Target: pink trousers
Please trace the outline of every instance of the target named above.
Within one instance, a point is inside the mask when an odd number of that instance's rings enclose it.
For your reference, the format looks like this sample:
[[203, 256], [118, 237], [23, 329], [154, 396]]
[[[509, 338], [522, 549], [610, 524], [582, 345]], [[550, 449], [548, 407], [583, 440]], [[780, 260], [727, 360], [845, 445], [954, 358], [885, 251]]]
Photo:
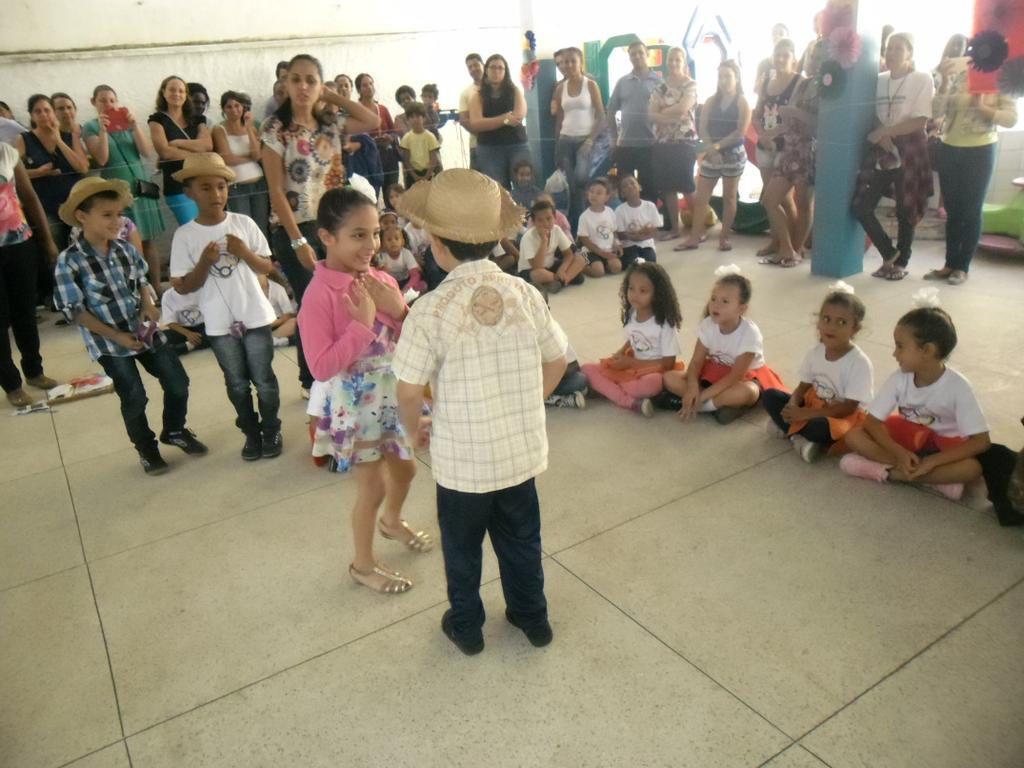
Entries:
[[617, 382], [608, 378], [600, 364], [591, 363], [582, 365], [581, 369], [588, 379], [589, 386], [609, 400], [621, 407], [629, 409], [633, 408], [638, 400], [655, 396], [663, 390], [662, 373], [650, 373], [633, 380], [621, 382]]

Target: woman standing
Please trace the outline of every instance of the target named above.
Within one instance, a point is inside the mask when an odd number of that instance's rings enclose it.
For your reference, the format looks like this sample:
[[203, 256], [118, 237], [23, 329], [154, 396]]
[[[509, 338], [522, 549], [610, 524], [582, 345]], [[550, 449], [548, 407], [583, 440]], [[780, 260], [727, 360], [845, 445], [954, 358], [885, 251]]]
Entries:
[[[383, 183], [384, 188], [398, 181], [400, 157], [397, 146], [398, 141], [395, 132], [395, 126], [389, 110], [375, 100], [375, 82], [369, 74], [362, 73], [356, 76], [354, 84], [359, 96], [359, 102], [365, 109], [376, 114], [379, 120], [379, 127], [369, 132], [377, 146], [384, 172]], [[350, 129], [350, 133], [356, 133]]]
[[649, 113], [655, 137], [652, 154], [653, 178], [656, 190], [662, 197], [670, 227], [669, 231], [660, 236], [663, 241], [680, 237], [678, 194], [682, 193], [687, 200], [689, 210], [693, 210], [695, 189], [694, 170], [696, 159], [695, 145], [697, 136], [694, 114], [697, 98], [696, 82], [690, 77], [686, 53], [681, 47], [673, 47], [667, 53], [668, 72], [663, 82], [656, 87], [651, 96]]
[[246, 215], [253, 219], [268, 238], [270, 206], [267, 187], [260, 161], [261, 157], [261, 142], [254, 123], [250, 97], [244, 93], [229, 90], [222, 94], [220, 101], [224, 123], [213, 128], [211, 134], [215, 150], [235, 174], [235, 180], [229, 187], [228, 207], [230, 211]]
[[[932, 176], [928, 156], [925, 128], [932, 113], [934, 87], [929, 73], [914, 71], [912, 39], [905, 33], [894, 33], [889, 38], [885, 51], [887, 70], [879, 75], [876, 91], [876, 126], [867, 138], [869, 144], [857, 181], [857, 187], [853, 202], [853, 211], [883, 259], [883, 265], [871, 275], [896, 282], [906, 277], [916, 225], [923, 218], [932, 189]], [[875, 209], [882, 196], [895, 198], [898, 234], [895, 246], [877, 218]]]
[[[277, 112], [263, 124], [261, 135], [263, 144], [261, 155], [271, 203], [271, 247], [291, 286], [298, 305], [311, 278], [316, 261], [323, 258], [323, 248], [317, 235], [316, 215], [319, 202], [325, 191], [344, 186], [343, 144], [346, 131], [356, 134], [372, 132], [381, 124], [378, 112], [324, 88], [322, 69], [318, 60], [307, 54], [298, 54], [289, 63], [286, 78], [287, 94]], [[306, 397], [313, 380], [302, 353], [301, 342], [297, 335], [300, 384]], [[337, 115], [329, 123], [316, 107], [320, 99], [339, 108]]]
[[161, 273], [162, 269], [156, 241], [165, 228], [158, 202], [160, 190], [149, 179], [142, 159], [152, 157], [153, 150], [149, 137], [131, 111], [120, 106], [116, 92], [108, 85], [99, 85], [94, 89], [91, 101], [97, 112], [97, 118], [87, 122], [82, 130], [86, 145], [103, 178], [124, 180], [129, 184], [135, 199], [125, 213], [136, 224], [142, 244], [142, 250], [149, 269], [151, 283], [158, 292], [162, 293]]
[[478, 169], [508, 189], [513, 175], [512, 170], [517, 162], [524, 160], [528, 162], [532, 160], [523, 123], [527, 112], [527, 106], [521, 91], [513, 84], [507, 62], [500, 54], [493, 54], [485, 61], [484, 72], [479, 88], [471, 97], [469, 106], [471, 130], [477, 135]]
[[195, 116], [193, 104], [189, 97], [185, 81], [177, 76], [169, 76], [162, 81], [156, 99], [156, 112], [149, 116], [148, 121], [152, 142], [159, 156], [163, 177], [163, 195], [179, 226], [194, 219], [198, 212], [195, 203], [184, 194], [184, 189], [181, 183], [173, 179], [173, 174], [182, 169], [185, 158], [194, 153], [212, 151], [213, 145], [204, 116]]
[[62, 133], [69, 133], [80, 138], [82, 134], [82, 128], [77, 121], [77, 106], [73, 99], [67, 94], [62, 92], [53, 93], [50, 98], [58, 121], [59, 128]]
[[967, 69], [947, 59], [939, 68], [940, 83], [934, 99], [934, 116], [943, 119], [943, 130], [937, 154], [940, 184], [945, 196], [946, 220], [946, 250], [944, 267], [925, 274], [925, 279], [945, 280], [952, 285], [962, 284], [967, 278], [973, 254], [981, 235], [982, 207], [995, 163], [998, 138], [995, 126], [1010, 128], [1017, 123], [1017, 112], [1014, 100], [1001, 94], [972, 94], [968, 92]]
[[552, 97], [551, 109], [555, 119], [555, 165], [565, 173], [570, 189], [569, 220], [574, 232], [580, 215], [586, 206], [585, 200], [587, 186], [590, 176], [590, 157], [594, 142], [604, 126], [605, 116], [603, 101], [597, 83], [584, 75], [582, 51], [573, 47], [561, 51], [562, 70], [566, 78], [557, 84]]
[[733, 249], [729, 237], [736, 214], [738, 199], [738, 185], [746, 164], [744, 137], [751, 118], [750, 106], [743, 95], [738, 64], [732, 60], [725, 60], [718, 68], [717, 92], [705, 102], [700, 117], [699, 136], [705, 145], [700, 167], [696, 198], [693, 209], [693, 222], [689, 237], [673, 250], [692, 250], [698, 248], [704, 234], [708, 204], [719, 179], [722, 180], [723, 215], [719, 240], [719, 250], [726, 251]]

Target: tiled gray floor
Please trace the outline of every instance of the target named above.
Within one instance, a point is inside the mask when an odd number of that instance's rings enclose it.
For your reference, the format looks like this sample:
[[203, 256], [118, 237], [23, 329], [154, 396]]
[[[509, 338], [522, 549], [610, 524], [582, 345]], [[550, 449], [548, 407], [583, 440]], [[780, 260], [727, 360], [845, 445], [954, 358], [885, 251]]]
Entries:
[[74, 762], [67, 766], [67, 768], [130, 768], [130, 764], [125, 743], [120, 742]]
[[826, 764], [821, 761], [798, 744], [791, 747], [765, 764], [763, 768], [827, 768]]

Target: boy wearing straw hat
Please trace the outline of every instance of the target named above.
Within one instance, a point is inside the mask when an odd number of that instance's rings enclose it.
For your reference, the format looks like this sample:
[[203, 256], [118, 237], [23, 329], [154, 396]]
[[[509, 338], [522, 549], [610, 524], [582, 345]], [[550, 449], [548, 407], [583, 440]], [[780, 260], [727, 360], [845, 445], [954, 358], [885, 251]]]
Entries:
[[419, 182], [403, 194], [397, 211], [430, 234], [433, 255], [448, 274], [438, 287], [418, 300], [406, 318], [392, 364], [397, 379], [401, 420], [408, 434], [427, 435], [419, 422], [425, 387], [429, 382], [433, 396], [431, 451], [450, 608], [442, 618], [442, 631], [467, 656], [483, 650], [484, 609], [479, 595], [483, 537], [488, 532], [499, 561], [508, 622], [522, 629], [533, 646], [544, 646], [553, 639], [543, 589], [539, 506], [534, 479], [547, 465], [544, 399], [551, 394], [564, 372], [567, 339], [535, 287], [502, 271], [487, 258], [498, 241], [518, 230], [524, 212], [497, 183], [474, 170], [454, 169], [442, 172], [432, 182]]
[[[257, 278], [273, 271], [268, 242], [253, 218], [227, 210], [228, 187], [236, 176], [217, 153], [198, 153], [190, 155], [173, 178], [184, 185], [185, 193], [197, 204], [198, 216], [175, 232], [172, 243], [170, 271], [172, 286], [182, 295], [196, 293], [207, 337], [225, 377], [228, 398], [237, 412], [236, 424], [246, 437], [240, 456], [247, 461], [278, 457], [283, 449], [279, 417], [279, 386], [272, 367], [273, 351], [272, 326], [277, 317]], [[252, 386], [257, 392], [258, 414], [252, 403]]]
[[90, 357], [98, 362], [113, 381], [128, 435], [137, 451], [146, 474], [161, 474], [169, 468], [160, 454], [154, 433], [150, 430], [146, 416], [147, 395], [138, 370], [138, 364], [158, 379], [164, 392], [163, 425], [159, 441], [179, 448], [189, 455], [204, 455], [208, 450], [186, 426], [189, 380], [176, 354], [151, 330], [160, 316], [153, 304], [147, 278], [147, 263], [130, 243], [116, 238], [121, 228], [121, 212], [133, 202], [127, 182], [90, 177], [77, 181], [58, 213], [62, 221], [70, 227], [80, 226], [83, 234], [59, 255], [55, 270], [57, 303], [68, 319], [78, 324]]

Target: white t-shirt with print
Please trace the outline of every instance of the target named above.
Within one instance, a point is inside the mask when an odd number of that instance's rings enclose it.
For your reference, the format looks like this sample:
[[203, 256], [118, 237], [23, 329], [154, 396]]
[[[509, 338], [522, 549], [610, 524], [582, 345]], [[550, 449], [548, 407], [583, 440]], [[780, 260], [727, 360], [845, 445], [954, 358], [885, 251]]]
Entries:
[[755, 370], [765, 365], [763, 353], [763, 337], [758, 327], [745, 317], [741, 317], [739, 326], [731, 333], [725, 335], [711, 317], [706, 317], [701, 322], [698, 329], [698, 339], [707, 348], [707, 359], [732, 367], [739, 356], [748, 353], [755, 354], [748, 370]]
[[[520, 251], [519, 271], [532, 269], [531, 260], [536, 257], [541, 245], [541, 237], [536, 227], [530, 227], [523, 236], [519, 247]], [[560, 227], [554, 226], [548, 241], [547, 251], [543, 263], [544, 268], [550, 268], [555, 263], [555, 253], [557, 249], [566, 255], [572, 247], [573, 243]]]
[[799, 369], [798, 375], [801, 382], [813, 384], [819, 398], [830, 404], [847, 400], [858, 402], [864, 409], [873, 397], [873, 367], [871, 361], [860, 348], [855, 345], [838, 360], [831, 361], [826, 358], [825, 344], [819, 343], [807, 353]]
[[195, 294], [206, 323], [206, 333], [211, 336], [228, 334], [231, 323], [239, 321], [251, 329], [269, 325], [276, 319], [273, 308], [261, 289], [256, 274], [243, 261], [227, 252], [227, 235], [232, 234], [241, 239], [254, 254], [270, 259], [271, 252], [265, 237], [254, 221], [247, 216], [226, 211], [225, 220], [215, 226], [205, 226], [193, 221], [178, 228], [174, 235], [171, 249], [170, 274], [172, 278], [183, 277], [193, 270], [206, 246], [213, 241], [219, 242], [220, 258], [210, 269], [206, 282]]
[[176, 323], [189, 328], [203, 323], [203, 315], [198, 304], [199, 291], [188, 294], [181, 294], [171, 287], [161, 296], [161, 325]]
[[890, 72], [881, 73], [878, 77], [876, 89], [876, 114], [882, 125], [891, 126], [915, 117], [932, 117], [932, 105], [934, 94], [934, 83], [930, 74], [926, 72], [914, 71], [899, 79], [892, 79]]
[[289, 296], [286, 289], [280, 284], [271, 280], [268, 283], [268, 298], [274, 310], [276, 318], [289, 314], [295, 314], [297, 311], [295, 304]]
[[415, 269], [420, 269], [411, 251], [406, 248], [402, 248], [397, 258], [393, 257], [386, 251], [380, 252], [380, 259], [381, 269], [387, 272], [399, 282], [406, 280], [409, 276], [410, 270]]
[[[651, 226], [658, 228], [662, 226], [662, 217], [654, 203], [647, 200], [642, 200], [639, 206], [634, 207], [624, 202], [615, 209], [615, 228], [617, 232], [626, 233], [638, 231], [646, 227]], [[653, 238], [636, 241], [621, 237], [623, 246], [656, 247]]]
[[579, 218], [577, 229], [578, 238], [586, 237], [592, 242], [594, 246], [604, 251], [612, 251], [615, 243], [616, 222], [615, 211], [606, 205], [602, 211], [596, 212], [589, 208], [582, 212]]
[[633, 350], [636, 359], [643, 360], [659, 360], [664, 357], [677, 357], [680, 353], [677, 330], [669, 324], [659, 324], [653, 315], [645, 321], [641, 322], [637, 321], [635, 310], [630, 313], [629, 320], [623, 329], [625, 338]]
[[947, 366], [938, 380], [925, 387], [917, 387], [914, 382], [914, 374], [897, 371], [888, 378], [868, 408], [868, 413], [877, 419], [884, 420], [896, 409], [904, 419], [929, 428], [939, 436], [948, 437], [967, 437], [989, 431], [987, 421], [967, 379], [957, 371]]

